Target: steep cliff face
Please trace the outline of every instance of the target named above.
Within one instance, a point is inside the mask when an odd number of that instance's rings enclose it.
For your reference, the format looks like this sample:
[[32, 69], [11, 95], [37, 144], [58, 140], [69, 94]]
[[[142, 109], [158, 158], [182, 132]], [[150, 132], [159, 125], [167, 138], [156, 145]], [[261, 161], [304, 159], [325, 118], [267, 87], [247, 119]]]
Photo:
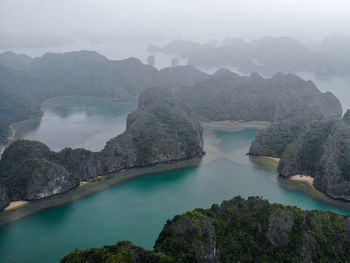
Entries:
[[50, 150], [45, 144], [35, 141], [19, 140], [11, 144], [5, 151], [0, 162], [0, 186], [6, 187], [7, 195], [3, 194], [0, 195], [4, 207], [7, 200], [6, 195], [12, 201], [25, 199], [30, 200], [38, 199], [66, 191], [78, 185], [80, 181], [89, 181], [100, 175], [117, 171], [127, 168], [143, 166], [198, 157], [204, 155], [203, 148], [202, 129], [199, 123], [188, 108], [177, 101], [167, 89], [153, 88], [145, 91], [140, 95], [138, 109], [129, 115], [127, 121], [127, 128], [124, 133], [108, 141], [104, 149], [100, 152], [92, 152], [88, 150], [67, 148], [57, 153]]
[[[348, 217], [325, 211], [304, 211], [299, 208], [277, 204], [271, 204], [267, 201], [257, 197], [250, 197], [246, 200], [240, 197], [236, 197], [219, 205], [214, 205], [209, 209], [199, 209], [176, 216], [171, 220], [167, 221], [154, 246], [154, 250], [146, 253], [161, 253], [164, 258], [173, 260], [175, 262], [207, 263], [218, 262], [346, 262], [350, 255], [350, 221]], [[102, 262], [101, 255], [109, 253], [117, 258], [120, 252], [120, 246], [125, 246], [127, 252], [130, 244], [118, 243], [115, 247], [119, 248], [113, 251], [107, 247], [100, 249], [90, 249], [83, 251], [78, 250], [65, 257], [61, 262]], [[123, 259], [115, 262], [146, 262], [130, 256], [128, 260]], [[155, 255], [148, 262], [158, 259]]]
[[10, 145], [5, 151], [0, 162], [0, 177], [1, 183], [6, 187], [8, 195], [11, 201], [22, 200], [33, 200], [43, 198], [55, 194], [66, 191], [77, 185], [79, 181], [61, 165], [55, 161], [54, 154], [47, 146], [42, 143], [35, 141], [18, 140]]
[[340, 119], [322, 120], [309, 120], [294, 118], [293, 119], [277, 123], [258, 134], [252, 143], [249, 152], [252, 155], [261, 155], [281, 157], [277, 172], [282, 176], [287, 177], [299, 174], [306, 175], [314, 177], [314, 185], [320, 190], [332, 197], [350, 200], [350, 126]]
[[80, 149], [76, 149], [66, 148], [55, 154], [54, 160], [66, 168], [70, 173], [75, 175], [81, 181], [88, 181], [102, 174], [103, 174], [103, 166], [98, 154], [88, 150], [79, 148]]
[[10, 200], [7, 194], [6, 189], [3, 184], [2, 186], [0, 183], [0, 211], [5, 208], [5, 207], [9, 205], [10, 201]]
[[138, 109], [128, 116], [126, 131], [121, 135], [108, 141], [105, 147], [100, 154], [107, 172], [123, 168], [138, 166], [142, 166], [202, 156], [203, 154], [202, 128], [189, 109], [184, 105], [180, 104], [168, 90], [160, 88], [152, 88], [144, 91], [139, 98]]
[[295, 75], [291, 74], [284, 75], [280, 73], [276, 74], [270, 79], [264, 79], [259, 74], [255, 73], [248, 77], [235, 74], [224, 70], [220, 70], [209, 79], [199, 82], [191, 87], [185, 87], [180, 89], [176, 92], [176, 96], [182, 101], [187, 104], [204, 120], [234, 120], [255, 121], [259, 120], [276, 122], [303, 115], [318, 114], [326, 118], [340, 117], [342, 113], [341, 105], [338, 99], [331, 93], [321, 93], [311, 81], [305, 81]]
[[305, 131], [288, 146], [282, 156], [278, 169], [279, 174], [286, 177], [297, 174], [303, 174], [315, 177], [314, 184], [318, 189], [335, 198], [340, 198], [350, 200], [350, 126], [339, 120], [330, 120], [328, 121], [316, 121], [308, 124]]

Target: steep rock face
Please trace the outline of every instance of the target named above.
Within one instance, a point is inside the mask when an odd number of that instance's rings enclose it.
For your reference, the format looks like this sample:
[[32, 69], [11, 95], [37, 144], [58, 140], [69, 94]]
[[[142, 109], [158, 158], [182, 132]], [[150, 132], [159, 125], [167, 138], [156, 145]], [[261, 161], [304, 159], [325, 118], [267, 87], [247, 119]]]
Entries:
[[340, 120], [330, 120], [328, 121], [316, 121], [309, 124], [304, 132], [288, 146], [286, 150], [283, 154], [278, 169], [279, 174], [283, 176], [287, 176], [298, 174], [303, 174], [315, 177], [314, 184], [318, 189], [335, 198], [340, 198], [350, 200], [350, 127]]
[[[201, 263], [206, 262], [306, 262], [346, 262], [350, 255], [350, 221], [348, 217], [325, 211], [304, 211], [298, 208], [279, 204], [271, 204], [267, 201], [257, 197], [249, 197], [246, 201], [242, 197], [238, 197], [223, 202], [220, 206], [215, 204], [209, 209], [199, 209], [176, 216], [171, 220], [167, 221], [154, 246], [154, 251], [147, 251], [148, 255], [155, 253], [175, 262]], [[110, 250], [112, 246], [99, 249], [90, 249], [82, 251], [77, 250], [64, 258], [61, 262], [103, 262], [101, 255], [109, 252], [108, 256], [119, 256], [119, 249]], [[158, 259], [154, 254], [150, 261], [135, 260], [134, 256], [124, 261], [120, 260], [115, 262], [154, 262]], [[124, 243], [118, 243], [116, 247], [120, 247]], [[136, 247], [128, 242], [129, 246]]]
[[55, 160], [62, 165], [74, 175], [79, 178], [80, 181], [88, 181], [102, 174], [103, 174], [103, 169], [101, 160], [98, 158], [98, 154], [88, 150], [84, 149], [76, 149], [66, 148], [55, 154]]
[[202, 156], [203, 154], [202, 129], [199, 122], [192, 115], [191, 111], [185, 106], [179, 103], [168, 90], [160, 88], [146, 89], [139, 98], [138, 110], [128, 115], [126, 131], [121, 135], [108, 141], [105, 147], [100, 154], [107, 172], [124, 168], [138, 166], [145, 166], [153, 164]]
[[350, 200], [350, 128], [345, 122], [338, 119], [327, 120], [323, 119], [306, 120], [302, 118], [293, 118], [293, 119], [273, 124], [268, 128], [263, 131], [259, 132], [250, 147], [249, 154], [254, 155], [281, 157], [277, 172], [282, 176], [287, 177], [300, 174], [314, 177], [314, 185], [320, 190], [332, 197]]
[[201, 262], [206, 263], [217, 262], [220, 257], [220, 252], [217, 248], [215, 233], [215, 227], [211, 218], [200, 211], [194, 212], [175, 217], [172, 221], [168, 221], [155, 244], [156, 251], [166, 251], [167, 254], [174, 258], [177, 258], [180, 253], [182, 262]]
[[7, 194], [6, 189], [0, 182], [0, 211], [5, 208], [5, 207], [9, 205], [10, 201], [10, 200]]
[[182, 101], [187, 104], [204, 120], [240, 120], [249, 121], [258, 120], [276, 122], [303, 115], [308, 115], [317, 113], [327, 119], [341, 116], [342, 110], [339, 100], [331, 93], [321, 93], [311, 81], [305, 81], [295, 75], [291, 74], [284, 75], [280, 73], [276, 74], [270, 79], [265, 79], [256, 73], [248, 77], [225, 73], [221, 70], [208, 79], [200, 82], [191, 87], [185, 87], [180, 89], [176, 92], [176, 96]]
[[36, 141], [18, 140], [10, 145], [4, 152], [0, 164], [0, 182], [6, 187], [8, 195], [11, 201], [22, 200], [31, 200], [43, 198], [55, 194], [66, 191], [76, 186], [80, 182], [62, 166], [54, 161], [54, 153], [44, 144]]

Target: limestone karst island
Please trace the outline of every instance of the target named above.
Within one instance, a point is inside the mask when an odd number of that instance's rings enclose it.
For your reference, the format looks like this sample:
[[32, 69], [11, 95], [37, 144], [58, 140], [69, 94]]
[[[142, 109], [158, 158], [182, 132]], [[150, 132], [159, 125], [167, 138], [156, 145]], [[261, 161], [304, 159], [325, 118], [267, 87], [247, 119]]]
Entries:
[[1, 0], [0, 5], [0, 263], [200, 263], [279, 262], [295, 263], [324, 262], [350, 263], [350, 29], [349, 4], [346, 0], [300, 1], [250, 0], [246, 1], [206, 0], [177, 1], [163, 0], [136, 1], [80, 0]]

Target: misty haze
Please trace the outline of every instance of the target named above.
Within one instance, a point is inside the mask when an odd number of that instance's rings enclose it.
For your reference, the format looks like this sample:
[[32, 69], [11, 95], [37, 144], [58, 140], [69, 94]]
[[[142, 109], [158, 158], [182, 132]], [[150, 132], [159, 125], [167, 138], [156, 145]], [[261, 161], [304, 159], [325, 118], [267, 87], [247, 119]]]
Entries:
[[98, 0], [0, 0], [0, 262], [204, 262], [348, 262], [350, 257], [350, 19], [350, 4], [343, 0], [276, 1], [180, 0], [118, 1]]

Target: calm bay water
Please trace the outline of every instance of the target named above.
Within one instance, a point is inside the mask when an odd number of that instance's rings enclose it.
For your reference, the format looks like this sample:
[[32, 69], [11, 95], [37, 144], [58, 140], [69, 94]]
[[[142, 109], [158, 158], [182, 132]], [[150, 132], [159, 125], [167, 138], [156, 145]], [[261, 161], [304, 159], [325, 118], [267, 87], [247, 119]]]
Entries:
[[125, 131], [127, 114], [136, 108], [136, 104], [126, 104], [116, 103], [111, 100], [93, 98], [89, 97], [57, 97], [44, 102], [42, 108], [43, 114], [42, 118], [26, 125], [20, 129], [21, 137], [26, 139], [42, 141], [49, 146], [52, 150], [57, 151], [65, 147], [80, 148], [80, 147], [95, 151], [101, 150], [104, 146], [107, 140]]
[[[245, 197], [252, 196], [262, 196], [270, 201], [293, 205], [306, 209], [326, 209], [342, 213], [349, 212], [324, 204], [298, 192], [288, 191], [279, 184], [274, 171], [261, 168], [253, 164], [245, 154], [251, 141], [256, 134], [256, 130], [246, 130], [238, 132], [220, 132], [206, 136], [205, 142], [207, 153], [199, 167], [179, 170], [165, 173], [148, 175], [108, 189], [76, 202], [60, 207], [50, 209], [4, 227], [0, 228], [0, 262], [58, 262], [62, 257], [76, 248], [98, 247], [109, 244], [113, 244], [120, 240], [129, 240], [147, 248], [151, 249], [166, 220], [177, 214], [199, 207], [205, 208], [237, 195]], [[60, 103], [50, 108], [50, 115], [46, 117], [59, 115], [62, 119], [58, 122], [49, 122], [53, 125], [65, 126], [70, 124], [70, 117], [82, 113], [75, 106], [69, 107], [63, 106], [68, 102], [62, 99]], [[85, 114], [96, 118], [109, 118], [115, 115], [102, 110], [106, 104], [99, 104], [91, 98], [84, 101], [85, 112], [105, 112], [105, 114]], [[125, 120], [125, 116], [121, 118], [115, 118], [116, 122]], [[62, 148], [57, 141], [55, 148]], [[91, 120], [86, 116], [87, 121]], [[72, 125], [70, 129], [76, 127]]]

